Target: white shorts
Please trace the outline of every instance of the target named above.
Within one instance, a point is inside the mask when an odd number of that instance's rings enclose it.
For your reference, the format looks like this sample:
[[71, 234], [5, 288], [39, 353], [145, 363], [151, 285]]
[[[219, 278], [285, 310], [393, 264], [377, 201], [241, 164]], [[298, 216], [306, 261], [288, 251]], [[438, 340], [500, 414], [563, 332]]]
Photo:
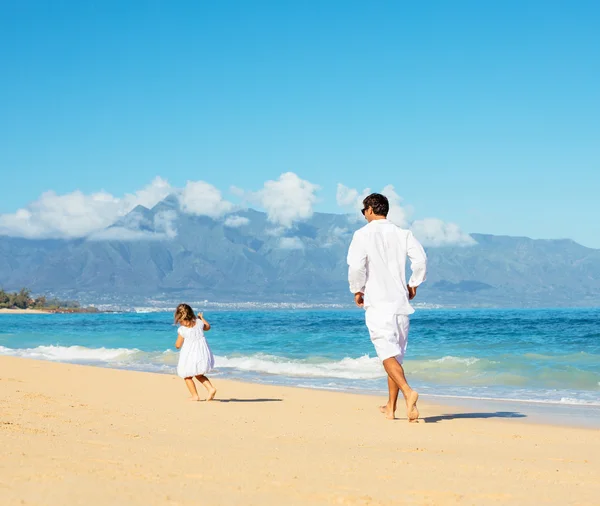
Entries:
[[378, 356], [382, 361], [391, 357], [395, 357], [398, 362], [402, 364], [407, 345], [410, 324], [408, 316], [390, 313], [384, 310], [370, 307], [366, 309], [365, 318], [372, 342]]

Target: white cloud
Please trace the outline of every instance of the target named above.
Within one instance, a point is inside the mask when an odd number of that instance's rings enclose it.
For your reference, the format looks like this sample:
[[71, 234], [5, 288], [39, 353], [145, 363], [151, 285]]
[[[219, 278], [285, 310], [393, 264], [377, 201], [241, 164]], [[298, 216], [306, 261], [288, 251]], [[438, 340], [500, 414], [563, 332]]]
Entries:
[[328, 248], [335, 244], [349, 239], [351, 231], [346, 228], [338, 227], [336, 226], [331, 229], [328, 234], [327, 238], [324, 243], [322, 243], [321, 247]]
[[300, 238], [296, 237], [284, 237], [279, 240], [279, 248], [283, 249], [296, 250], [304, 249], [304, 244]]
[[[380, 192], [389, 199], [390, 209], [388, 215], [388, 219], [402, 228], [410, 228], [418, 239], [426, 246], [443, 246], [450, 245], [469, 246], [477, 243], [472, 237], [460, 229], [456, 224], [444, 222], [435, 218], [429, 218], [415, 221], [411, 223], [412, 207], [402, 205], [402, 199], [397, 193], [393, 185], [387, 185]], [[348, 187], [342, 184], [338, 184], [336, 197], [339, 206], [350, 211], [358, 212], [359, 217], [363, 199], [372, 192], [370, 188], [365, 188], [362, 192]], [[351, 220], [356, 219], [353, 214]]]
[[[240, 209], [224, 199], [217, 187], [203, 181], [189, 181], [183, 189], [173, 189], [165, 179], [156, 177], [151, 183], [136, 192], [117, 197], [103, 191], [87, 194], [80, 191], [59, 195], [52, 191], [45, 192], [35, 201], [11, 214], [0, 215], [0, 235], [34, 238], [66, 238], [87, 237], [93, 240], [169, 239], [177, 235], [175, 224], [177, 216], [175, 211], [161, 211], [150, 221], [143, 213], [131, 212], [138, 204], [150, 209], [170, 194], [176, 193], [182, 212], [207, 216], [216, 219], [226, 216], [224, 226], [239, 227], [249, 224], [249, 220], [244, 216], [228, 215]], [[274, 225], [265, 234], [278, 238], [279, 247], [286, 249], [300, 249], [306, 247], [299, 237], [281, 237], [298, 222], [308, 219], [313, 215], [313, 207], [317, 200], [316, 193], [319, 187], [288, 171], [275, 180], [267, 181], [259, 192], [248, 192], [232, 186], [231, 192], [258, 204], [266, 210], [269, 221]], [[389, 219], [400, 226], [410, 229], [427, 246], [472, 245], [476, 242], [455, 224], [431, 218], [410, 222], [411, 208], [402, 204], [402, 200], [393, 186], [388, 185], [381, 191], [390, 201]], [[363, 198], [372, 192], [368, 187], [361, 192], [338, 183], [336, 198], [339, 206], [352, 211], [359, 217]], [[346, 239], [347, 230], [339, 227], [331, 230], [325, 242], [328, 246]]]
[[249, 195], [250, 199], [266, 210], [268, 219], [272, 223], [289, 229], [296, 222], [309, 219], [313, 214], [313, 206], [317, 200], [315, 193], [320, 187], [300, 178], [292, 172], [281, 174], [279, 179], [265, 182], [263, 189]]
[[152, 222], [148, 220], [140, 213], [133, 212], [127, 215], [126, 219], [121, 221], [118, 226], [114, 226], [93, 232], [86, 239], [94, 241], [113, 240], [125, 241], [142, 240], [164, 240], [174, 238], [177, 234], [174, 224], [177, 215], [173, 210], [159, 212], [155, 215]]
[[331, 236], [336, 237], [341, 237], [349, 233], [349, 230], [345, 228], [339, 227], [334, 227], [331, 232]]
[[110, 227], [110, 228], [98, 231], [91, 234], [85, 239], [89, 241], [132, 241], [141, 240], [145, 241], [150, 240], [164, 240], [170, 238], [164, 234], [155, 233], [141, 230], [133, 230], [123, 227]]
[[158, 176], [153, 182], [134, 194], [128, 194], [120, 199], [106, 192], [99, 192], [87, 195], [78, 190], [64, 195], [59, 195], [52, 191], [44, 192], [38, 200], [12, 214], [6, 214], [0, 215], [0, 234], [5, 235], [32, 238], [65, 238], [84, 237], [95, 231], [108, 227], [121, 217], [125, 215], [138, 205], [152, 207], [170, 193], [171, 188], [167, 182]]
[[[339, 206], [353, 212], [353, 218], [362, 218], [361, 211], [363, 207], [363, 202], [364, 198], [373, 193], [370, 188], [363, 189], [362, 192], [339, 183], [337, 187], [336, 199]], [[390, 205], [390, 209], [388, 215], [388, 219], [400, 227], [408, 227], [408, 219], [411, 213], [411, 208], [401, 206], [402, 199], [396, 192], [393, 185], [388, 185], [380, 192], [387, 197]]]
[[360, 211], [362, 208], [362, 201], [364, 197], [361, 196], [356, 189], [349, 188], [339, 182], [337, 186], [336, 197], [337, 203], [339, 207], [346, 208], [351, 208], [354, 210]]
[[388, 198], [390, 207], [388, 215], [388, 219], [399, 227], [406, 228], [409, 222], [409, 217], [412, 211], [410, 208], [401, 206], [402, 199], [396, 192], [393, 185], [388, 185], [380, 192]]
[[158, 233], [162, 233], [168, 238], [172, 238], [177, 235], [177, 231], [174, 224], [177, 218], [177, 213], [172, 210], [167, 210], [157, 213], [154, 217], [154, 228]]
[[237, 228], [248, 224], [251, 221], [247, 218], [242, 216], [228, 216], [224, 223], [225, 226], [233, 228]]
[[453, 223], [446, 223], [441, 220], [434, 218], [428, 218], [421, 220], [417, 220], [412, 223], [411, 228], [415, 236], [423, 245], [436, 247], [443, 246], [468, 246], [476, 244], [476, 241], [468, 234], [462, 231], [459, 226]]
[[337, 186], [336, 199], [339, 206], [345, 209], [349, 212], [351, 212], [353, 217], [362, 219], [361, 209], [364, 207], [362, 203], [365, 197], [372, 193], [370, 188], [366, 188], [361, 192], [355, 189], [347, 187], [340, 183]]
[[6, 214], [0, 215], [0, 234], [32, 238], [73, 237], [84, 236], [92, 230], [98, 229], [111, 224], [112, 220], [118, 216], [119, 210], [119, 200], [106, 193], [97, 193], [90, 195], [86, 195], [79, 191], [64, 195], [58, 195], [54, 192], [49, 191], [42, 194], [38, 200], [12, 214]]
[[140, 205], [150, 209], [170, 194], [173, 190], [170, 184], [164, 179], [160, 177], [156, 177], [151, 183], [134, 194], [127, 194], [123, 199], [125, 208], [133, 209], [135, 206]]
[[270, 228], [265, 230], [265, 234], [268, 236], [274, 237], [278, 237], [285, 233], [286, 229], [283, 227], [278, 227], [274, 228]]
[[235, 206], [230, 202], [224, 200], [220, 191], [212, 185], [203, 181], [188, 181], [186, 185], [179, 195], [179, 202], [182, 211], [189, 214], [205, 216], [213, 218], [219, 218], [233, 211]]

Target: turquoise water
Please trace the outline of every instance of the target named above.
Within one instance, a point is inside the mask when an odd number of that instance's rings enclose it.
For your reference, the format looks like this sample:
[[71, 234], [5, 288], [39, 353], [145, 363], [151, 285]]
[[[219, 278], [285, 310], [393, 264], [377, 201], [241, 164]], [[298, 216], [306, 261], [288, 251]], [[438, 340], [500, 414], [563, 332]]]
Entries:
[[[548, 403], [600, 406], [600, 309], [555, 309], [551, 310], [420, 310], [412, 316], [408, 350], [405, 365], [409, 381], [425, 395], [471, 398], [507, 399]], [[214, 328], [206, 335], [217, 360], [214, 376], [307, 387], [349, 391], [382, 392], [386, 390], [385, 374], [374, 353], [361, 310], [275, 310], [271, 311], [218, 311], [204, 313]], [[174, 374], [178, 356], [173, 346], [176, 336], [171, 313], [125, 313], [88, 315], [0, 315], [0, 354]]]

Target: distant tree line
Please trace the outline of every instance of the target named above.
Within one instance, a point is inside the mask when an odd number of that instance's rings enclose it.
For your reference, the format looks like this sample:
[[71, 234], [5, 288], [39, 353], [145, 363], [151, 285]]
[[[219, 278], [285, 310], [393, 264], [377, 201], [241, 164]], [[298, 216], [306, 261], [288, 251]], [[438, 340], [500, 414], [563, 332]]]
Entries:
[[75, 301], [66, 301], [55, 298], [48, 298], [44, 296], [33, 298], [29, 289], [23, 287], [20, 291], [9, 293], [0, 288], [0, 309], [4, 308], [13, 309], [68, 310], [72, 310], [76, 311], [81, 310], [79, 302]]

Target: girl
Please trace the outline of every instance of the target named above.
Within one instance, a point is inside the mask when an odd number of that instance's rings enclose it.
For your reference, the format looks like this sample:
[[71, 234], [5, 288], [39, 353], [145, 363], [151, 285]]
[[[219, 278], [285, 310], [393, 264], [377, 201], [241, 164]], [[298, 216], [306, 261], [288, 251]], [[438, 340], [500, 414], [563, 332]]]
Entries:
[[208, 394], [207, 401], [213, 400], [217, 392], [205, 374], [214, 367], [214, 358], [204, 335], [204, 331], [209, 331], [211, 327], [200, 312], [197, 318], [191, 307], [186, 304], [180, 304], [175, 310], [175, 323], [179, 324], [178, 335], [175, 345], [176, 349], [181, 349], [177, 369], [178, 376], [184, 378], [191, 395], [191, 401], [198, 401], [199, 399], [193, 377], [200, 381], [207, 390]]

